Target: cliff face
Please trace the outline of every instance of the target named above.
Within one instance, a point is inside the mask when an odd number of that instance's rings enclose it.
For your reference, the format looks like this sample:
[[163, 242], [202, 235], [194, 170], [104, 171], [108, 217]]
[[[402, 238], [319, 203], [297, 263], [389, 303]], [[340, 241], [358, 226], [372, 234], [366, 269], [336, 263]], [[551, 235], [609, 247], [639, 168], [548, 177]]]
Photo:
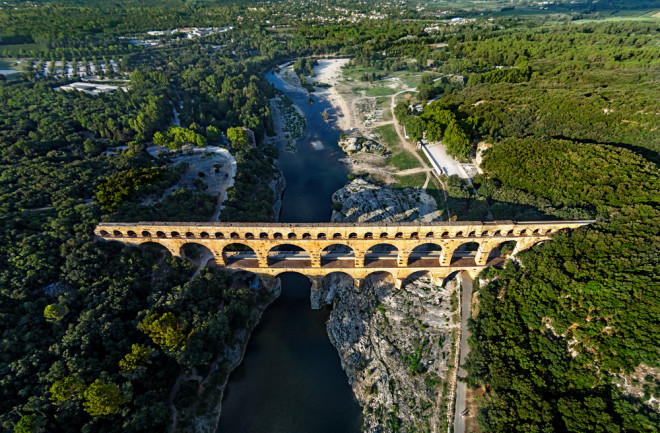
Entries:
[[269, 187], [273, 190], [274, 198], [273, 211], [273, 215], [272, 219], [276, 222], [279, 221], [280, 214], [282, 205], [282, 196], [284, 191], [286, 187], [286, 182], [285, 178], [282, 173], [277, 166], [273, 166], [276, 170], [274, 180], [269, 183]]
[[369, 276], [361, 289], [356, 288], [351, 277], [338, 275], [328, 279], [319, 296], [322, 301], [332, 301], [334, 306], [327, 325], [330, 339], [337, 349], [355, 396], [363, 407], [364, 418], [363, 431], [370, 433], [406, 431], [425, 432], [447, 431], [447, 407], [449, 400], [449, 381], [455, 361], [454, 341], [458, 329], [457, 288], [453, 281], [443, 287], [424, 275], [410, 279], [399, 291], [388, 273]]
[[436, 201], [429, 195], [418, 188], [395, 189], [380, 186], [360, 178], [356, 178], [334, 193], [332, 198], [337, 208], [341, 205], [341, 210], [333, 212], [331, 222], [338, 222], [417, 221], [431, 221], [438, 220], [440, 214], [437, 210]]

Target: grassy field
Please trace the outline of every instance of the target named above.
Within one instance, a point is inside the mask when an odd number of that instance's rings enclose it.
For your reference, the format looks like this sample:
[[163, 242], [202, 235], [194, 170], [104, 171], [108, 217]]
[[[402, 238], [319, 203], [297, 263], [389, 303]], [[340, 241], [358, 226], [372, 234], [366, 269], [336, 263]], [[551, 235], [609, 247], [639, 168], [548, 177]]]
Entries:
[[382, 141], [392, 153], [391, 154], [388, 159], [388, 163], [400, 170], [405, 170], [419, 167], [419, 161], [412, 155], [404, 149], [395, 130], [393, 125], [389, 124], [375, 128], [375, 131], [379, 133]]
[[397, 180], [398, 180], [401, 187], [404, 188], [416, 187], [420, 188], [424, 185], [426, 178], [426, 172], [416, 173], [411, 175], [403, 176], [396, 176]]
[[390, 96], [394, 94], [395, 90], [389, 87], [380, 86], [378, 87], [370, 87], [366, 89], [365, 88], [367, 96], [381, 97], [382, 96]]

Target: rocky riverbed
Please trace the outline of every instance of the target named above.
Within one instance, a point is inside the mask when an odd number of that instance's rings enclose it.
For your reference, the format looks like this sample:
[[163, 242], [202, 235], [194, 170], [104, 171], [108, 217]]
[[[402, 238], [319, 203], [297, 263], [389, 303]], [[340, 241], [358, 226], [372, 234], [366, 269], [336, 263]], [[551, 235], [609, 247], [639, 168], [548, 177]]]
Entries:
[[443, 285], [424, 275], [411, 279], [397, 290], [390, 275], [384, 273], [370, 276], [365, 280], [362, 288], [356, 288], [351, 277], [339, 274], [327, 278], [319, 296], [321, 302], [331, 302], [334, 308], [326, 325], [330, 339], [340, 354], [341, 362], [356, 397], [362, 406], [364, 418], [363, 431], [369, 433], [404, 431], [429, 432], [446, 431], [451, 376], [455, 363], [454, 343], [458, 329], [458, 289], [455, 280]]
[[333, 194], [334, 210], [331, 218], [331, 222], [337, 222], [420, 221], [428, 222], [441, 219], [435, 200], [428, 194], [419, 188], [413, 188], [397, 189], [385, 187], [371, 182], [362, 178], [355, 178]]

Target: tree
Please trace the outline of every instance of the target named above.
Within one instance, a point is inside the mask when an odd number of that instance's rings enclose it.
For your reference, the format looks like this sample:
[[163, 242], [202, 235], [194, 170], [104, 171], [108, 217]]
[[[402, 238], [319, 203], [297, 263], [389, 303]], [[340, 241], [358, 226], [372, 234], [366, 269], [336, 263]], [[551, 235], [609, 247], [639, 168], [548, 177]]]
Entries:
[[207, 134], [207, 139], [211, 141], [212, 142], [218, 142], [222, 140], [222, 134], [220, 130], [216, 127], [214, 125], [210, 125], [207, 129], [206, 136]]
[[28, 415], [23, 415], [20, 419], [14, 426], [14, 433], [40, 433], [45, 431], [45, 426], [46, 420], [41, 416], [34, 414]]
[[409, 104], [403, 101], [400, 101], [395, 107], [394, 112], [395, 116], [400, 123], [404, 123], [407, 118], [410, 114], [410, 111]]
[[152, 349], [146, 346], [139, 344], [133, 344], [131, 348], [131, 352], [125, 355], [124, 358], [119, 361], [119, 366], [122, 371], [130, 371], [145, 364], [153, 351]]
[[447, 149], [447, 153], [451, 156], [459, 158], [469, 158], [471, 147], [470, 141], [467, 135], [461, 127], [456, 121], [453, 121], [448, 124], [443, 136], [443, 141], [446, 145]]
[[146, 334], [157, 344], [166, 349], [174, 350], [181, 347], [186, 343], [187, 337], [184, 332], [185, 326], [181, 319], [174, 314], [170, 312], [160, 315], [154, 312], [146, 317], [138, 326], [140, 330]]
[[424, 133], [425, 125], [422, 119], [415, 116], [411, 116], [407, 121], [405, 125], [406, 127], [406, 132], [414, 143], [422, 139]]
[[51, 396], [51, 400], [59, 404], [74, 399], [79, 398], [80, 394], [84, 390], [85, 386], [83, 382], [80, 379], [70, 376], [57, 380], [52, 384], [49, 390]]
[[207, 139], [203, 136], [194, 130], [176, 126], [170, 126], [165, 133], [160, 132], [156, 132], [153, 138], [154, 144], [175, 149], [179, 148], [186, 144], [189, 144], [202, 147], [207, 145]]
[[104, 416], [114, 414], [119, 410], [120, 406], [127, 402], [127, 398], [116, 384], [104, 382], [97, 379], [84, 390], [83, 395], [83, 406], [86, 412], [93, 416]]
[[68, 312], [68, 306], [61, 304], [50, 304], [44, 308], [44, 316], [47, 320], [51, 322], [55, 322], [60, 320], [65, 317]]
[[232, 147], [238, 151], [246, 151], [248, 148], [248, 136], [247, 131], [240, 127], [232, 127], [227, 130], [227, 137]]

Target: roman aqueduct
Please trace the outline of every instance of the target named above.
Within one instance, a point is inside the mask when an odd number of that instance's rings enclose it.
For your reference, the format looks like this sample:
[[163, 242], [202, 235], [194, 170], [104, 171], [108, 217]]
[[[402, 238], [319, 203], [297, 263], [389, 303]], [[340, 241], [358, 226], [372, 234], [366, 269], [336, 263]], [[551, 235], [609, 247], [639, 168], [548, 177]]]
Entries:
[[263, 277], [276, 276], [285, 272], [298, 272], [310, 278], [313, 289], [317, 288], [324, 276], [334, 272], [343, 272], [354, 278], [358, 287], [370, 273], [388, 271], [399, 285], [414, 272], [429, 272], [434, 279], [444, 278], [457, 271], [467, 271], [473, 278], [485, 267], [502, 261], [499, 247], [516, 242], [511, 254], [527, 249], [538, 243], [550, 240], [552, 234], [563, 230], [578, 228], [594, 221], [545, 221], [525, 222], [503, 221], [480, 222], [402, 223], [214, 223], [166, 222], [100, 223], [94, 231], [100, 239], [138, 246], [155, 242], [175, 256], [186, 256], [186, 251], [193, 245], [205, 252], [202, 256], [219, 266], [253, 272]]

